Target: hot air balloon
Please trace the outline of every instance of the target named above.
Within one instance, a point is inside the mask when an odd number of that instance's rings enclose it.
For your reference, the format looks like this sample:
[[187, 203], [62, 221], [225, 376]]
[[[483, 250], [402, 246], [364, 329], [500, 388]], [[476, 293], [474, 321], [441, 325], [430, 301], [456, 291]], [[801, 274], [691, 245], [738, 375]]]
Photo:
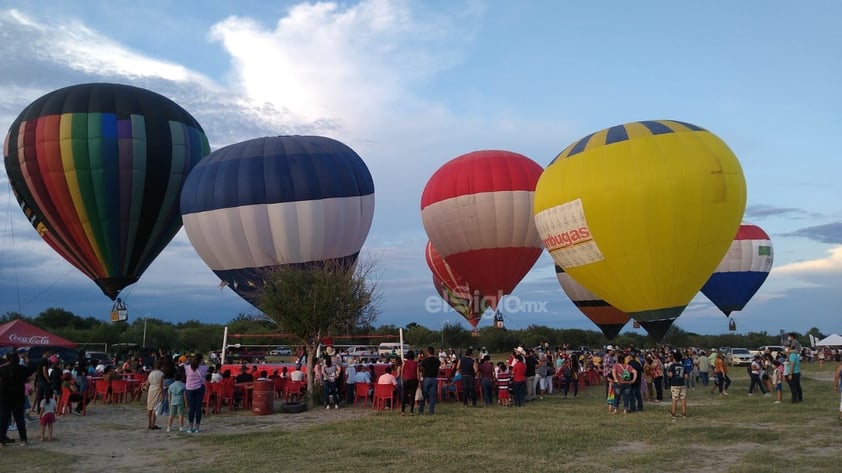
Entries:
[[455, 158], [446, 163], [433, 174], [422, 193], [421, 204], [422, 220], [429, 239], [445, 260], [491, 308], [496, 309], [501, 296], [510, 294], [540, 256], [542, 246], [531, 216], [533, 193], [542, 168], [526, 156], [508, 151], [486, 150], [472, 152]]
[[557, 278], [564, 291], [578, 309], [591, 321], [598, 326], [607, 339], [612, 340], [617, 336], [629, 320], [628, 314], [617, 309], [595, 295], [572, 278], [560, 266], [555, 265]]
[[724, 142], [711, 132], [689, 123], [662, 120], [627, 123], [596, 132], [577, 141], [561, 152], [542, 174], [535, 192], [535, 221], [544, 244], [556, 263], [591, 292], [641, 323], [652, 336], [660, 339], [702, 286], [721, 260], [736, 233], [745, 208], [746, 190], [742, 169], [737, 159]]
[[472, 306], [470, 297], [466, 298], [450, 289], [444, 282], [440, 280], [437, 276], [433, 275], [433, 283], [437, 293], [447, 304], [468, 321], [475, 331], [480, 319], [480, 315], [473, 312]]
[[454, 272], [429, 241], [428, 240], [425, 250], [426, 261], [433, 274], [433, 281], [438, 294], [455, 310], [467, 320], [475, 330], [487, 306], [480, 307], [481, 301], [474, 305], [472, 291], [463, 278]]
[[203, 159], [189, 175], [182, 192], [181, 207], [186, 232], [195, 250], [220, 279], [247, 301], [257, 307], [268, 271], [281, 266], [294, 265], [301, 267], [332, 264], [354, 265], [372, 223], [374, 208], [374, 184], [369, 170], [359, 155], [343, 143], [329, 138], [316, 136], [277, 136], [253, 139], [219, 149]]
[[91, 279], [113, 300], [123, 288], [135, 282], [181, 228], [178, 197], [187, 174], [209, 151], [208, 141], [200, 125], [189, 113], [168, 98], [145, 89], [119, 84], [94, 83], [72, 86], [54, 91], [30, 103], [12, 124], [4, 144], [5, 164], [12, 188], [24, 213], [41, 236], [56, 252]]
[[768, 235], [759, 226], [748, 224], [742, 224], [725, 256], [701, 290], [726, 316], [730, 316], [731, 312], [742, 310], [762, 285], [770, 272], [773, 262], [773, 250], [772, 243]]

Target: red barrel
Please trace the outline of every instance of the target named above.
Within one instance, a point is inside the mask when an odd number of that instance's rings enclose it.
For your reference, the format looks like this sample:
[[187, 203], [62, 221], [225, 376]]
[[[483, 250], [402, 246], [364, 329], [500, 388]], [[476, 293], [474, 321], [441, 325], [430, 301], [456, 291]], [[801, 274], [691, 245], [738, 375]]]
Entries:
[[274, 395], [274, 385], [273, 381], [255, 381], [253, 388], [252, 410], [254, 415], [268, 415], [273, 413]]

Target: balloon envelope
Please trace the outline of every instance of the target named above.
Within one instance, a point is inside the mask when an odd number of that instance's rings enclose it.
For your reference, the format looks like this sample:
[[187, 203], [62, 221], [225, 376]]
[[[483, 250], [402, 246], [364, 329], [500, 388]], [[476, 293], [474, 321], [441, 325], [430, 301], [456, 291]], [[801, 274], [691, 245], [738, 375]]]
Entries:
[[374, 211], [374, 184], [369, 170], [358, 154], [339, 141], [319, 136], [278, 136], [254, 139], [228, 146], [212, 153], [200, 162], [187, 178], [181, 198], [181, 207], [187, 235], [198, 254], [213, 271], [239, 295], [257, 307], [267, 273], [280, 266], [293, 265], [304, 267], [337, 263], [345, 265], [354, 264], [370, 229]]
[[736, 236], [722, 261], [701, 290], [727, 317], [733, 311], [741, 311], [762, 285], [770, 272], [773, 262], [773, 250], [772, 243], [768, 235], [759, 226], [748, 224], [742, 224], [739, 229]]
[[699, 290], [721, 260], [737, 231], [745, 207], [746, 189], [740, 164], [725, 143], [711, 132], [689, 123], [663, 120], [628, 123], [596, 132], [572, 144], [559, 154], [541, 176], [535, 192], [535, 221], [545, 246], [559, 266], [596, 295], [640, 322], [652, 336], [660, 338]]
[[628, 314], [617, 309], [595, 295], [572, 278], [560, 266], [555, 265], [557, 278], [564, 291], [574, 304], [586, 317], [599, 327], [608, 340], [613, 340], [619, 334], [630, 318]]
[[178, 197], [187, 174], [209, 150], [208, 141], [201, 127], [191, 115], [171, 100], [148, 90], [120, 84], [93, 83], [67, 87], [50, 93], [29, 104], [12, 124], [4, 144], [5, 167], [13, 190], [26, 216], [42, 237], [55, 251], [90, 278], [112, 299], [126, 286], [135, 282], [181, 227]]
[[455, 273], [434, 247], [428, 240], [425, 250], [425, 255], [428, 266], [433, 274], [433, 280], [437, 291], [446, 302], [459, 313], [475, 328], [478, 324], [485, 307], [478, 312], [474, 311], [472, 291], [463, 278]]
[[465, 279], [471, 289], [478, 290], [494, 309], [502, 295], [510, 294], [540, 256], [541, 244], [531, 216], [532, 201], [536, 182], [542, 171], [539, 165], [524, 155], [507, 151], [487, 150], [472, 152], [458, 157], [446, 163], [433, 174], [426, 185], [421, 198], [422, 220], [429, 239], [448, 264]]

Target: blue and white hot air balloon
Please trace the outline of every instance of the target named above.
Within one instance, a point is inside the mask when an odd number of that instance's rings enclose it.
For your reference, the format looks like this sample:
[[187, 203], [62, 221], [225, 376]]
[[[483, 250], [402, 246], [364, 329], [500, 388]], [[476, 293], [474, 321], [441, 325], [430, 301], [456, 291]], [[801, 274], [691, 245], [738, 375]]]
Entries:
[[220, 279], [256, 308], [267, 272], [284, 265], [318, 265], [333, 262], [354, 264], [370, 229], [374, 211], [374, 183], [367, 166], [356, 152], [339, 141], [319, 136], [279, 136], [254, 139], [228, 146], [207, 155], [190, 173], [182, 190], [181, 207], [185, 230], [195, 250]]

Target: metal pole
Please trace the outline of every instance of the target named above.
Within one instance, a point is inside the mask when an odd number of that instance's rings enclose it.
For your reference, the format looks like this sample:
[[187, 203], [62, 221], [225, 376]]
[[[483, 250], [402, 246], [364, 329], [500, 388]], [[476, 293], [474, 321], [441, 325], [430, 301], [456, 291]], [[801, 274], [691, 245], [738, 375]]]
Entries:
[[221, 364], [225, 364], [225, 359], [227, 344], [228, 332], [228, 328], [226, 325], [224, 328], [223, 340], [221, 354]]
[[150, 314], [152, 313], [148, 313], [144, 315], [144, 327], [143, 332], [142, 347], [145, 348], [146, 346], [147, 324], [147, 319]]

